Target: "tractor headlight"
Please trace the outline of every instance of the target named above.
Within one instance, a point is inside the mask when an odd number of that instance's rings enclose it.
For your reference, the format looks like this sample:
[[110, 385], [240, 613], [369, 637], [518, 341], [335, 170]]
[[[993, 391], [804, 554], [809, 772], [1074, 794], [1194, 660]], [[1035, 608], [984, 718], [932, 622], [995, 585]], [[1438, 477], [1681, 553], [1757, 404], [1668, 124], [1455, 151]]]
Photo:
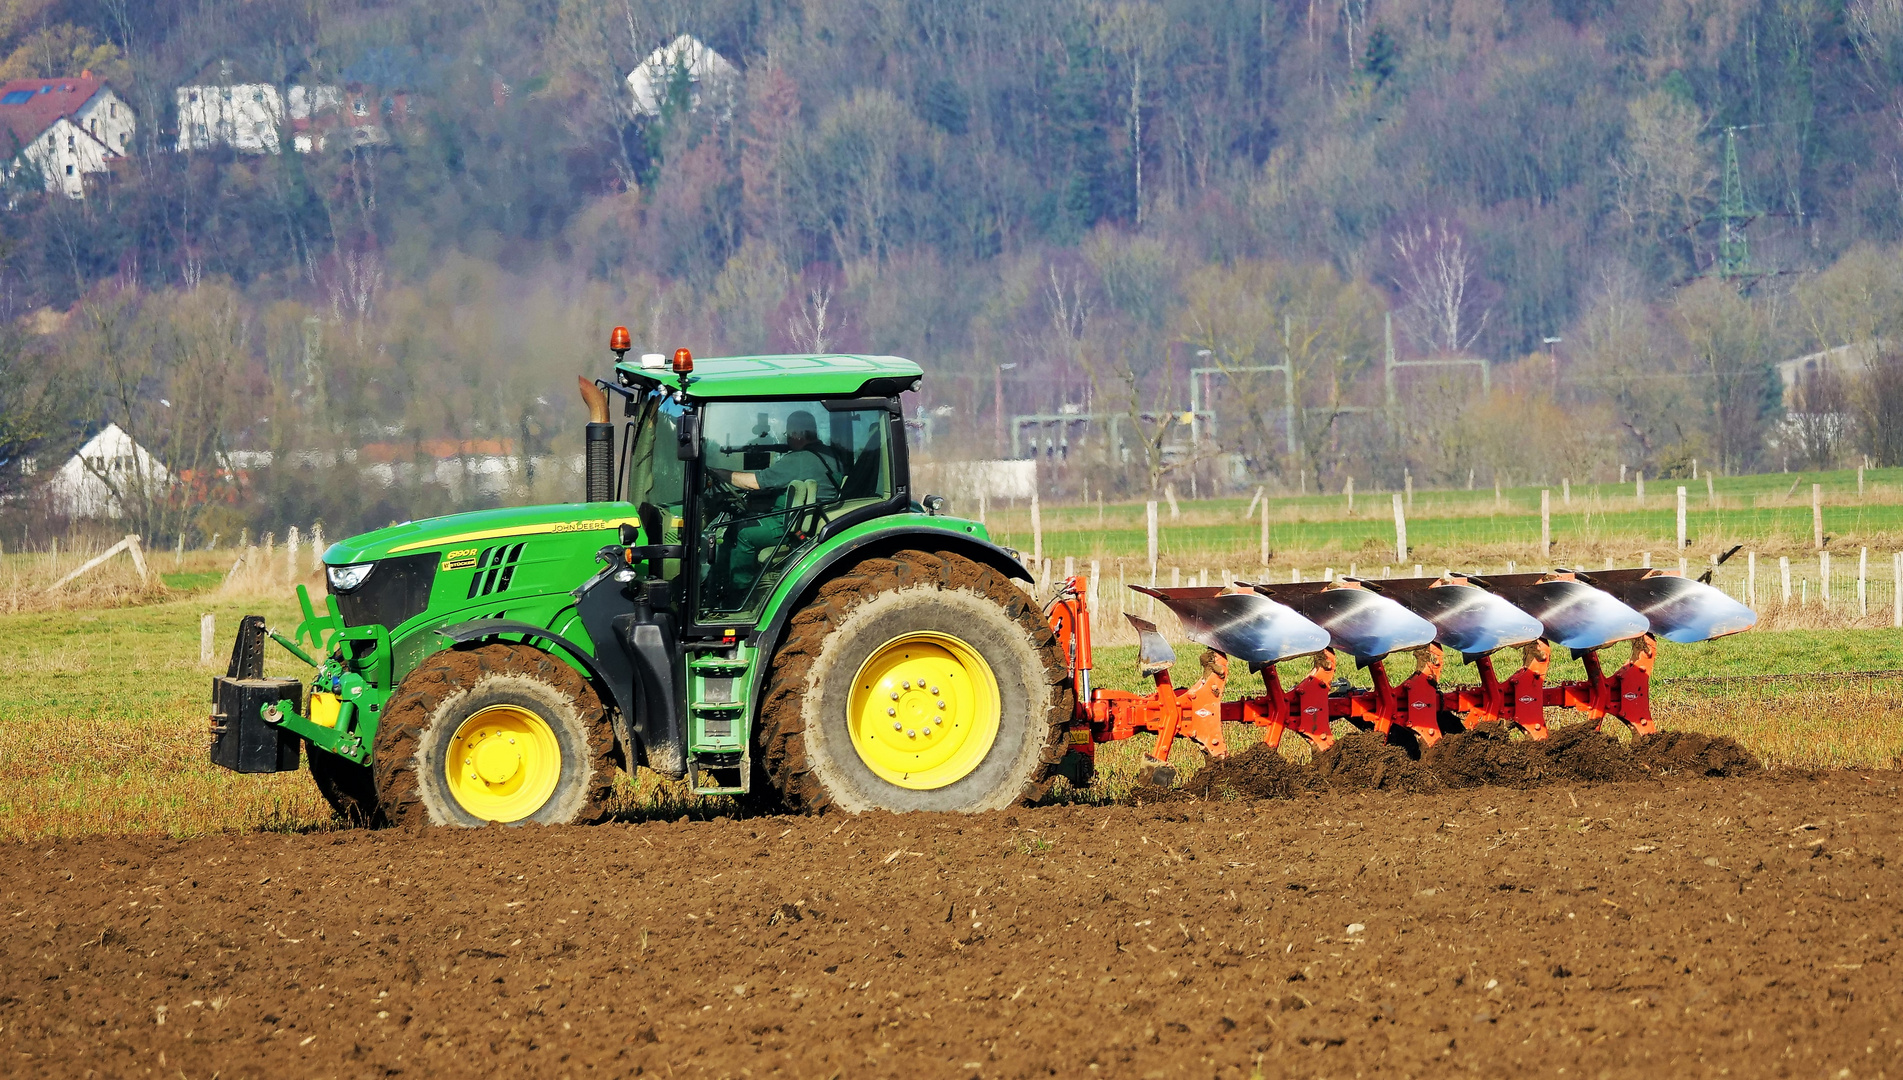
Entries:
[[372, 562], [352, 565], [327, 567], [328, 582], [335, 592], [348, 592], [358, 587], [367, 577], [376, 564]]

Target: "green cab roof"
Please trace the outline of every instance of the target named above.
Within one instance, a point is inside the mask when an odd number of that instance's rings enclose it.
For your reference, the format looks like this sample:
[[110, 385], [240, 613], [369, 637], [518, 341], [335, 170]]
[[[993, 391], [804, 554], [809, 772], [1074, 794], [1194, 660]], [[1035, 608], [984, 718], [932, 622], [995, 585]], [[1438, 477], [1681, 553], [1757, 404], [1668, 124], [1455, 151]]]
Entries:
[[668, 366], [648, 368], [633, 360], [615, 364], [623, 385], [646, 383], [684, 392], [687, 397], [707, 400], [738, 399], [891, 396], [910, 388], [924, 375], [921, 367], [911, 360], [895, 356], [844, 354], [813, 354], [694, 358], [692, 372], [685, 376], [675, 374]]

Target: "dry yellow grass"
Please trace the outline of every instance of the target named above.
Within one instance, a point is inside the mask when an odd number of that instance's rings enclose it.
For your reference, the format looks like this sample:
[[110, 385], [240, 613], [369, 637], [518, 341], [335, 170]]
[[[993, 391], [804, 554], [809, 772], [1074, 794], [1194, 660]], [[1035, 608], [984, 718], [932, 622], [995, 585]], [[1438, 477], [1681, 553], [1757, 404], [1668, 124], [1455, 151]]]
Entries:
[[1903, 768], [1903, 678], [1857, 680], [1799, 680], [1725, 685], [1720, 687], [1663, 686], [1654, 693], [1654, 711], [1662, 727], [1732, 737], [1770, 767], [1829, 768]]

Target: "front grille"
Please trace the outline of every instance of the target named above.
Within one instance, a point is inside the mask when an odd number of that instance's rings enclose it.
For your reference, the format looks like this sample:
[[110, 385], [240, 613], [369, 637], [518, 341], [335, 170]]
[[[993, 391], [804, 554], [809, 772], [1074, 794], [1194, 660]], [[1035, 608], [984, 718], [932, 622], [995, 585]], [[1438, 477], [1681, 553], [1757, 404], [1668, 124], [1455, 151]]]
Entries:
[[524, 542], [511, 545], [501, 545], [483, 550], [479, 556], [466, 598], [472, 599], [506, 591], [512, 580], [513, 572], [525, 546]]
[[427, 606], [440, 554], [432, 552], [379, 561], [360, 585], [347, 592], [332, 591], [346, 626], [380, 625], [392, 629], [423, 611]]

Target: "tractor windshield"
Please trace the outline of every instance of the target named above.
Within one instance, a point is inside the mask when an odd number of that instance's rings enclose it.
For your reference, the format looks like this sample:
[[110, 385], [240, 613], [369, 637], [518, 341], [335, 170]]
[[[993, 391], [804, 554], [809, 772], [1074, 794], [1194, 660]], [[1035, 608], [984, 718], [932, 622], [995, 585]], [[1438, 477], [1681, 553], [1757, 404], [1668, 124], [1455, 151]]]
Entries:
[[888, 500], [893, 490], [888, 411], [884, 408], [842, 408], [819, 401], [774, 401], [770, 402], [712, 402], [704, 408], [703, 457], [707, 491], [700, 501], [702, 545], [700, 622], [715, 622], [754, 617], [785, 571], [815, 541], [823, 526], [854, 510]]

